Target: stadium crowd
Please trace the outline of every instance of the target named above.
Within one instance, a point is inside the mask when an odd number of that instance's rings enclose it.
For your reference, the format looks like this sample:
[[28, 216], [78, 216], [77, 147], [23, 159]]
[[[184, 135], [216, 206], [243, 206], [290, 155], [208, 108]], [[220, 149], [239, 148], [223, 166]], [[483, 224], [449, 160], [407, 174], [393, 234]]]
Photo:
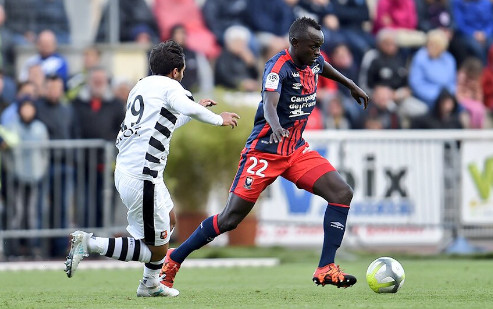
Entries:
[[[307, 129], [448, 129], [463, 128], [488, 129], [493, 127], [493, 0], [195, 0], [118, 0], [118, 40], [123, 43], [142, 44], [147, 49], [161, 40], [173, 39], [183, 47], [186, 57], [186, 70], [183, 86], [193, 92], [204, 91], [204, 78], [214, 86], [241, 92], [260, 92], [263, 65], [272, 56], [289, 45], [287, 35], [289, 27], [297, 17], [308, 16], [317, 20], [322, 26], [325, 39], [322, 49], [323, 56], [339, 71], [360, 85], [371, 97], [370, 107], [365, 112], [353, 102], [349, 92], [332, 81], [322, 78], [318, 82], [317, 105], [309, 119]], [[58, 46], [76, 43], [71, 36], [69, 16], [63, 0], [0, 0], [0, 144], [3, 150], [16, 140], [35, 141], [62, 139], [103, 139], [114, 142], [124, 116], [126, 99], [135, 82], [114, 74], [105, 67], [99, 43], [110, 42], [110, 1], [87, 1], [100, 3], [96, 15], [101, 16], [92, 42], [82, 51], [82, 68], [78, 73], [72, 70], [65, 54], [59, 52]], [[16, 157], [22, 157], [23, 165], [8, 164], [8, 155], [4, 158], [6, 169], [13, 169], [16, 181], [15, 186], [30, 190], [18, 206], [35, 202], [37, 187], [46, 173], [53, 175], [55, 157], [42, 151], [13, 152]], [[20, 64], [17, 58], [18, 46], [34, 47], [37, 53]], [[13, 228], [35, 228], [38, 222], [24, 223], [12, 221]], [[73, 179], [73, 172], [61, 168], [64, 179]], [[62, 239], [57, 254], [65, 250], [66, 244]], [[5, 196], [6, 186], [3, 179], [2, 196]]]

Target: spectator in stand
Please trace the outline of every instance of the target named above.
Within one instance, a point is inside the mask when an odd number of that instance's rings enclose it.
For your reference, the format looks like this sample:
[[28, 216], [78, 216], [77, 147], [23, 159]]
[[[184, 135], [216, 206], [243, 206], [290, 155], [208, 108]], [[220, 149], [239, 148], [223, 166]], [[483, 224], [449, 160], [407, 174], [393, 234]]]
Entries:
[[470, 55], [480, 58], [486, 65], [487, 53], [488, 48], [493, 42], [493, 5], [491, 0], [452, 0], [452, 8], [456, 30], [456, 35], [459, 36], [459, 40], [465, 44], [466, 48]]
[[180, 24], [184, 25], [188, 33], [186, 45], [191, 49], [202, 53], [211, 59], [215, 59], [220, 54], [220, 48], [213, 33], [206, 26], [200, 9], [195, 0], [155, 0], [154, 5], [154, 12], [159, 28], [161, 40], [166, 40], [170, 38], [173, 26]]
[[[119, 42], [136, 42], [146, 44], [154, 43], [159, 41], [159, 30], [153, 14], [150, 8], [145, 0], [118, 0], [119, 18]], [[110, 6], [108, 1], [100, 21], [96, 38], [96, 42], [108, 42], [110, 38], [109, 31], [109, 12]]]
[[38, 98], [36, 88], [32, 82], [26, 81], [18, 85], [18, 90], [15, 98], [11, 104], [2, 112], [0, 120], [0, 124], [3, 126], [9, 126], [11, 122], [18, 122], [19, 118], [19, 112], [18, 114], [19, 107], [18, 102], [22, 100], [31, 99], [34, 103]]
[[12, 33], [5, 25], [6, 15], [4, 8], [1, 4], [0, 7], [0, 60], [0, 68], [6, 75], [11, 76], [15, 76], [15, 66], [14, 68], [15, 60], [15, 53], [14, 48], [15, 44]]
[[344, 106], [339, 95], [334, 95], [327, 105], [327, 110], [325, 118], [325, 128], [327, 129], [344, 130], [351, 129], [351, 125], [348, 118], [346, 116]]
[[338, 17], [335, 15], [333, 3], [329, 0], [300, 0], [298, 4], [294, 7], [294, 12], [297, 18], [304, 16], [310, 17], [316, 20], [322, 27], [323, 34], [325, 39], [321, 49], [324, 51], [328, 51], [335, 45], [345, 42], [344, 38], [340, 31], [340, 25]]
[[369, 11], [367, 4], [365, 0], [333, 0], [331, 2], [334, 8], [334, 12], [338, 19], [341, 26], [340, 31], [346, 42], [349, 46], [355, 58], [357, 63], [360, 63], [364, 53], [375, 46], [375, 42], [374, 38], [370, 32], [371, 30]]
[[[351, 52], [347, 45], [343, 43], [338, 43], [332, 50], [329, 57], [331, 65], [343, 75], [352, 80], [357, 80], [358, 72], [358, 68]], [[344, 107], [348, 114], [352, 128], [359, 129], [363, 127], [362, 117], [365, 112], [352, 103], [352, 97], [349, 91], [345, 88], [338, 87], [338, 92], [341, 96]]]
[[65, 8], [64, 0], [4, 0], [6, 13], [8, 18], [6, 25], [13, 33], [15, 43], [21, 45], [34, 43], [37, 35], [46, 30], [51, 30], [56, 36], [59, 43], [64, 44], [70, 43], [70, 33], [69, 24]]
[[411, 128], [416, 129], [460, 129], [464, 128], [464, 120], [459, 111], [459, 106], [457, 100], [447, 89], [443, 88], [440, 92], [433, 105], [433, 108], [426, 114], [412, 119]]
[[420, 100], [427, 104], [429, 110], [433, 110], [437, 98], [442, 88], [446, 88], [451, 93], [455, 93], [456, 89], [456, 63], [452, 55], [446, 51], [448, 44], [448, 37], [442, 30], [436, 29], [429, 32], [426, 46], [419, 49], [413, 58], [410, 66], [409, 79], [409, 84], [414, 95]]
[[80, 90], [85, 86], [87, 79], [87, 73], [93, 68], [100, 65], [101, 61], [101, 51], [95, 46], [91, 46], [84, 49], [83, 54], [83, 67], [82, 71], [77, 73], [70, 77], [67, 83], [67, 88], [68, 88], [66, 96], [68, 100], [72, 100], [76, 98]]
[[64, 57], [57, 52], [57, 40], [55, 34], [49, 30], [45, 30], [40, 33], [37, 40], [37, 54], [26, 60], [19, 75], [19, 81], [26, 81], [28, 78], [30, 68], [36, 65], [41, 65], [42, 70], [45, 75], [56, 75], [62, 78], [65, 84], [68, 77], [68, 64]]
[[[95, 67], [89, 72], [87, 84], [80, 92], [78, 97], [72, 102], [75, 112], [76, 117], [80, 127], [80, 137], [83, 139], [102, 139], [113, 142], [116, 138], [125, 114], [124, 104], [113, 95], [109, 85], [109, 79], [106, 70], [101, 67]], [[103, 152], [98, 151], [96, 160], [86, 160], [85, 165], [85, 170], [88, 175], [96, 175], [95, 183], [90, 177], [85, 177], [87, 184], [83, 187], [87, 190], [95, 189], [96, 198], [94, 203], [86, 198], [85, 212], [79, 223], [82, 226], [88, 226], [92, 223], [101, 228], [103, 221], [103, 189], [104, 156]], [[95, 213], [96, 222], [90, 222], [89, 212]]]
[[[48, 205], [44, 209], [49, 209], [49, 218], [50, 228], [69, 228], [68, 216], [69, 208], [73, 199], [74, 177], [74, 169], [72, 156], [68, 156], [66, 151], [62, 149], [51, 149], [50, 154], [49, 176], [48, 187]], [[78, 138], [78, 128], [75, 122], [72, 106], [67, 104], [63, 101], [64, 95], [63, 81], [59, 76], [53, 75], [48, 75], [45, 81], [45, 89], [42, 96], [37, 103], [37, 118], [47, 127], [50, 140], [67, 139]], [[50, 251], [50, 255], [56, 257], [60, 257], [66, 254], [67, 239], [63, 237], [52, 239]]]
[[481, 60], [475, 57], [471, 57], [466, 59], [460, 67], [457, 73], [457, 87], [456, 96], [459, 103], [468, 112], [470, 121], [469, 124], [469, 128], [479, 129], [484, 127], [486, 113], [486, 109], [483, 103], [483, 92], [481, 86], [481, 75], [483, 68]]
[[226, 30], [225, 36], [225, 47], [216, 62], [215, 69], [215, 81], [216, 85], [220, 85], [227, 88], [250, 92], [260, 90], [260, 83], [258, 79], [258, 72], [256, 59], [252, 51], [248, 48], [248, 43], [250, 39], [250, 32], [244, 26], [232, 26]]
[[262, 0], [250, 0], [247, 9], [247, 22], [248, 26], [255, 34], [259, 42], [263, 56], [267, 59], [271, 58], [273, 55], [289, 46], [287, 36], [290, 26], [295, 19], [293, 8], [298, 2], [298, 0], [272, 0], [268, 1]]
[[65, 7], [65, 0], [35, 0], [36, 5], [32, 9], [36, 12], [35, 27], [35, 31], [38, 35], [47, 30], [51, 30], [55, 34], [57, 42], [61, 44], [70, 44], [70, 30], [69, 23]]
[[[7, 206], [15, 213], [10, 223], [10, 227], [14, 229], [29, 229], [33, 230], [41, 227], [42, 220], [40, 215], [42, 211], [40, 201], [44, 200], [42, 186], [42, 181], [46, 174], [48, 163], [48, 153], [46, 149], [40, 148], [26, 148], [14, 147], [4, 156], [8, 173], [14, 177], [12, 182], [14, 191], [11, 199], [7, 199]], [[35, 118], [36, 114], [36, 106], [31, 98], [27, 97], [19, 100], [17, 120], [11, 121], [6, 128], [12, 133], [16, 134], [19, 138], [21, 145], [26, 142], [43, 142], [49, 139], [47, 128], [43, 123]], [[19, 243], [16, 247], [19, 255], [24, 255], [39, 256], [41, 250], [39, 241], [32, 238], [27, 239], [20, 239]]]
[[213, 88], [213, 74], [211, 66], [203, 53], [191, 50], [187, 45], [187, 32], [185, 27], [181, 24], [176, 24], [171, 31], [171, 39], [180, 45], [183, 49], [186, 61], [186, 73], [181, 82], [184, 88], [196, 93], [196, 91], [207, 92]]
[[[233, 25], [241, 25], [246, 27], [246, 16], [248, 0], [206, 0], [202, 8], [203, 15], [207, 26], [212, 32], [221, 46], [225, 45], [224, 35], [226, 30]], [[188, 70], [188, 59], [187, 61], [187, 72]]]
[[423, 45], [426, 40], [426, 35], [422, 32], [417, 30], [418, 19], [414, 0], [378, 0], [377, 9], [373, 30], [375, 34], [384, 28], [391, 28], [396, 30], [396, 36], [398, 45], [402, 47], [418, 47]]
[[15, 82], [8, 76], [3, 74], [3, 73], [0, 69], [0, 113], [4, 111], [4, 109], [10, 105], [15, 99], [17, 88]]
[[112, 81], [112, 92], [115, 98], [119, 100], [125, 107], [126, 108], [128, 97], [129, 94], [132, 88], [134, 87], [135, 83], [132, 83], [129, 79], [122, 77], [118, 78], [113, 78]]
[[365, 118], [365, 128], [370, 129], [400, 129], [401, 127], [400, 119], [397, 113], [397, 106], [393, 99], [393, 91], [390, 87], [382, 85], [376, 85], [372, 95], [372, 100], [373, 104], [369, 105]]
[[360, 83], [368, 87], [368, 92], [371, 93], [376, 85], [382, 85], [390, 87], [393, 92], [393, 99], [398, 106], [398, 113], [401, 118], [403, 127], [407, 127], [407, 119], [426, 113], [428, 108], [424, 103], [413, 97], [407, 81], [408, 75], [407, 67], [403, 58], [399, 53], [399, 48], [396, 42], [395, 31], [392, 29], [382, 29], [377, 35], [377, 49], [369, 51], [365, 55], [360, 72]]
[[489, 114], [489, 118], [490, 126], [493, 121], [493, 43], [490, 47], [488, 55], [488, 61], [487, 65], [484, 69], [482, 74], [482, 78], [481, 80], [485, 106]]
[[452, 22], [452, 18], [450, 13], [450, 9], [447, 0], [416, 0], [416, 9], [418, 17], [418, 29], [422, 31], [427, 32], [431, 30], [439, 28], [445, 31], [451, 30]]
[[36, 35], [36, 10], [34, 9], [36, 6], [36, 0], [4, 0], [4, 6], [7, 17], [5, 25], [12, 33], [14, 42], [17, 45], [31, 44], [35, 43]]

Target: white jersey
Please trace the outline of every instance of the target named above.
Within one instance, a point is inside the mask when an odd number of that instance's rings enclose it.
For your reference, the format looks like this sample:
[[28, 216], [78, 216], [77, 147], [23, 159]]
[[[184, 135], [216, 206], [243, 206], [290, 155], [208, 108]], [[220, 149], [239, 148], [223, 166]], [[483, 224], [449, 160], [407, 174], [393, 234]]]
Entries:
[[164, 76], [153, 75], [140, 80], [131, 91], [128, 98], [126, 114], [116, 141], [116, 145], [119, 150], [116, 163], [117, 169], [131, 176], [143, 179], [161, 179], [166, 164], [169, 151], [169, 144], [174, 130], [189, 121], [191, 117], [200, 121], [214, 125], [222, 125], [223, 118], [191, 100], [191, 93], [184, 89], [178, 81]]

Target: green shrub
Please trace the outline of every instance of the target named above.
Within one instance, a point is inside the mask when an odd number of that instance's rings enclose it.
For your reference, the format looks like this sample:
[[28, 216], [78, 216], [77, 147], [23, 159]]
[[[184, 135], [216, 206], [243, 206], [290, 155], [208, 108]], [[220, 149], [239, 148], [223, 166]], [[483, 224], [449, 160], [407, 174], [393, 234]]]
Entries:
[[211, 189], [221, 188], [227, 192], [237, 170], [240, 154], [251, 131], [256, 108], [242, 106], [235, 106], [221, 102], [210, 110], [218, 114], [223, 111], [235, 112], [240, 115], [239, 126], [234, 129], [227, 127], [215, 127], [193, 120], [174, 132], [170, 149], [170, 154], [164, 176], [165, 181], [177, 206], [178, 211], [196, 211], [205, 210], [208, 196]]

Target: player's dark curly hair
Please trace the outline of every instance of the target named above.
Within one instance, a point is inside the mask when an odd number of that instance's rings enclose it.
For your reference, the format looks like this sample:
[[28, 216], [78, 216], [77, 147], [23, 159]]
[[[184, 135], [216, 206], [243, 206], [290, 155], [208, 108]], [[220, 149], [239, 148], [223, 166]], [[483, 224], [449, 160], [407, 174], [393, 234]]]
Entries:
[[149, 62], [151, 72], [155, 75], [160, 75], [164, 76], [169, 74], [175, 68], [181, 70], [184, 66], [185, 61], [184, 58], [184, 53], [182, 48], [179, 44], [172, 40], [167, 40], [169, 41], [162, 42], [158, 44], [153, 47], [150, 53]]
[[298, 38], [304, 35], [308, 30], [311, 27], [317, 30], [321, 30], [321, 26], [314, 19], [307, 17], [300, 17], [295, 20], [292, 24], [289, 29], [289, 41], [291, 41], [293, 37], [294, 38]]

